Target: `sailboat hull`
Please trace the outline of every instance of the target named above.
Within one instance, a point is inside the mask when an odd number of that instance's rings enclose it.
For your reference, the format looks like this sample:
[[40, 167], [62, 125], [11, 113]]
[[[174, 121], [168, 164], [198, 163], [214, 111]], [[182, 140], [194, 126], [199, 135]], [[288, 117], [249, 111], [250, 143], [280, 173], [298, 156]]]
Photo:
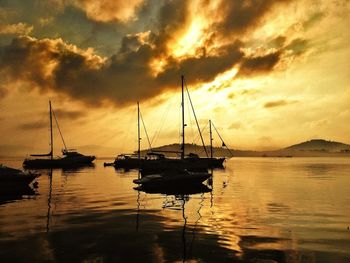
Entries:
[[177, 168], [178, 169], [189, 169], [187, 170], [196, 169], [202, 169], [219, 168], [223, 167], [223, 163], [226, 158], [186, 158], [182, 160], [180, 159], [173, 159], [167, 158], [159, 160], [150, 160], [140, 159], [136, 159], [119, 160], [115, 160], [114, 165], [117, 168], [124, 168], [128, 169], [139, 168], [143, 170], [160, 170]]
[[78, 167], [91, 165], [95, 158], [94, 156], [78, 156], [74, 157], [67, 157], [52, 159], [28, 159], [24, 160], [23, 165], [23, 167], [28, 168], [57, 168]]

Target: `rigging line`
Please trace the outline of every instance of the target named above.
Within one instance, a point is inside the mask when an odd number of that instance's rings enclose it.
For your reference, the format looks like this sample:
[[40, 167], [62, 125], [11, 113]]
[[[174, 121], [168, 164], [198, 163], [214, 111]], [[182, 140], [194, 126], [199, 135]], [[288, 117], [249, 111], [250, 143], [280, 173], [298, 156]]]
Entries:
[[149, 146], [149, 150], [152, 150], [151, 142], [150, 141], [147, 131], [144, 121], [142, 115], [141, 111], [140, 110], [140, 115], [143, 126], [147, 139]]
[[215, 126], [213, 122], [211, 122], [211, 123], [219, 137], [222, 142], [224, 147], [226, 147], [226, 148], [229, 152], [231, 155], [232, 158], [234, 156], [230, 149], [228, 148], [221, 136]]
[[[207, 122], [203, 128], [202, 127], [201, 133], [203, 134], [205, 129], [207, 128], [208, 124]], [[198, 135], [195, 137], [195, 141], [197, 141], [197, 139], [198, 139], [200, 135]]]
[[182, 126], [181, 113], [182, 115], [181, 110], [181, 106], [182, 108], [181, 101], [180, 104], [179, 102], [180, 106], [177, 111], [178, 113], [178, 119], [177, 117], [178, 124], [177, 122], [178, 130], [178, 143], [180, 146], [181, 148], [181, 144], [182, 138], [181, 139], [182, 134]]
[[198, 130], [200, 134], [200, 136], [202, 143], [204, 149], [207, 157], [209, 157], [207, 150], [205, 146], [204, 140], [202, 135], [201, 132], [198, 122], [195, 112], [192, 102], [187, 86], [187, 84], [185, 85], [187, 93], [192, 109], [194, 115]]
[[190, 108], [189, 108], [190, 106], [188, 102], [184, 104], [186, 104], [186, 109], [188, 113], [187, 116], [188, 114], [189, 125], [191, 130], [192, 142], [193, 143], [194, 143], [194, 139], [195, 139], [193, 127], [192, 117], [190, 112]]
[[154, 134], [152, 138], [151, 143], [152, 144], [158, 139], [161, 131], [164, 125], [166, 119], [170, 110], [170, 106], [172, 106], [173, 102], [169, 103], [166, 109], [163, 114], [159, 125], [158, 128]]
[[60, 136], [64, 145], [65, 150], [67, 151], [66, 143], [65, 142], [60, 128], [57, 120], [56, 115], [52, 107], [52, 112], [57, 126]]
[[[135, 111], [133, 107], [132, 114], [130, 114], [130, 115], [126, 131], [126, 133], [124, 133], [123, 140], [123, 142], [120, 149], [121, 149], [123, 153], [124, 152], [126, 147], [125, 148], [126, 141], [127, 143], [129, 141], [129, 137], [131, 133], [130, 130], [131, 130], [130, 128], [132, 123], [135, 123], [132, 120], [134, 119]], [[113, 139], [115, 136], [117, 135], [113, 135]]]

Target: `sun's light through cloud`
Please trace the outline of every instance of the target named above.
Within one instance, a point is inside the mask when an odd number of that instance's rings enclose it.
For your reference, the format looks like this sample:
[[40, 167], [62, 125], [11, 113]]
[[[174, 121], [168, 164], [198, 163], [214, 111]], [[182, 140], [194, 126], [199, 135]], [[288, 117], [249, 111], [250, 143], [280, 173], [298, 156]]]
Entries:
[[191, 23], [188, 28], [182, 36], [171, 45], [171, 50], [172, 54], [176, 57], [181, 57], [186, 55], [191, 56], [195, 55], [196, 51], [196, 49], [202, 46], [204, 41], [204, 37], [203, 32], [204, 20], [203, 22], [202, 18], [198, 17], [198, 18], [193, 19]]

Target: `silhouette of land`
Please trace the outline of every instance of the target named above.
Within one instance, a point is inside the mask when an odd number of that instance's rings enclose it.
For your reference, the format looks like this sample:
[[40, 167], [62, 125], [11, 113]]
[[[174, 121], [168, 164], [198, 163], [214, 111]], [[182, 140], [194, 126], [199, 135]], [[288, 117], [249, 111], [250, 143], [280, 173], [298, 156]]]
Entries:
[[[269, 151], [240, 150], [238, 149], [230, 149], [235, 157], [299, 157], [336, 156], [350, 156], [350, 145], [344, 143], [333, 141], [328, 141], [321, 139], [314, 139], [312, 140], [293, 145], [285, 148]], [[164, 151], [167, 156], [175, 157], [178, 154], [174, 153], [168, 153], [174, 151], [179, 151], [181, 145], [177, 144], [171, 144], [154, 148], [152, 150], [159, 151]], [[205, 156], [205, 152], [203, 146], [194, 144], [186, 144], [186, 154], [191, 153], [196, 153], [200, 156]], [[231, 157], [230, 152], [226, 149], [222, 147], [213, 147], [213, 155], [216, 157], [224, 156], [225, 157]], [[143, 154], [147, 153], [145, 149], [142, 153]], [[209, 151], [209, 146], [207, 146], [207, 150]]]
[[[321, 139], [312, 139], [314, 140], [307, 141], [279, 149], [268, 151], [243, 150], [231, 148], [230, 149], [235, 157], [295, 157], [340, 156], [350, 156], [350, 145], [344, 143], [333, 141], [329, 141]], [[114, 157], [118, 152], [114, 147], [110, 147], [95, 145], [86, 145], [78, 147], [82, 153], [92, 153], [100, 157]], [[33, 151], [32, 147], [9, 145], [0, 145], [0, 156], [4, 156], [22, 157]], [[203, 146], [195, 144], [186, 144], [186, 154], [190, 153], [190, 152], [199, 154], [201, 156], [205, 157]], [[229, 157], [231, 156], [228, 150], [222, 147], [213, 147], [214, 157]], [[167, 151], [180, 151], [180, 144], [170, 144], [153, 148], [154, 150]], [[170, 153], [166, 152], [165, 155], [172, 157], [176, 157], [177, 153]], [[148, 151], [144, 150], [140, 153], [143, 155]], [[207, 151], [211, 148], [207, 145]]]

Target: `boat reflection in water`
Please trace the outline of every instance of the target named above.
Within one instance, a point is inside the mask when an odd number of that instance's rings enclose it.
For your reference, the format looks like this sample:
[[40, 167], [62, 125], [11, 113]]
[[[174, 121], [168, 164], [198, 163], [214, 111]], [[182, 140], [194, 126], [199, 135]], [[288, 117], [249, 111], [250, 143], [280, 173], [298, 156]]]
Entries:
[[180, 186], [168, 185], [158, 186], [160, 185], [154, 186], [148, 186], [142, 185], [134, 188], [135, 190], [151, 194], [155, 194], [174, 195], [188, 195], [193, 194], [206, 193], [211, 192], [211, 188], [201, 183], [200, 184], [192, 185], [186, 185]]
[[[201, 183], [196, 183], [198, 184], [178, 185], [156, 184], [151, 187], [148, 185], [143, 185], [133, 188], [138, 191], [137, 200], [136, 230], [139, 231], [140, 223], [140, 215], [141, 211], [140, 206], [141, 205], [140, 198], [140, 191], [149, 194], [160, 194], [164, 195], [164, 200], [162, 206], [163, 209], [170, 210], [181, 211], [181, 215], [183, 220], [183, 225], [179, 242], [182, 244], [182, 262], [186, 262], [193, 258], [192, 252], [193, 250], [197, 228], [199, 222], [202, 217], [201, 212], [205, 199], [205, 194], [213, 190], [206, 185]], [[188, 217], [186, 214], [186, 205], [189, 201], [191, 199], [191, 195], [197, 195], [200, 194], [200, 199], [197, 212], [196, 210], [197, 217], [194, 223], [189, 226], [188, 223]]]
[[173, 187], [175, 191], [176, 189], [180, 189], [185, 186], [191, 186], [195, 187], [213, 176], [206, 171], [193, 172], [185, 170], [171, 170], [167, 171], [163, 171], [159, 173], [152, 174], [141, 177], [143, 178], [132, 180], [136, 184], [142, 185], [142, 187], [150, 189], [155, 188], [162, 188]]

